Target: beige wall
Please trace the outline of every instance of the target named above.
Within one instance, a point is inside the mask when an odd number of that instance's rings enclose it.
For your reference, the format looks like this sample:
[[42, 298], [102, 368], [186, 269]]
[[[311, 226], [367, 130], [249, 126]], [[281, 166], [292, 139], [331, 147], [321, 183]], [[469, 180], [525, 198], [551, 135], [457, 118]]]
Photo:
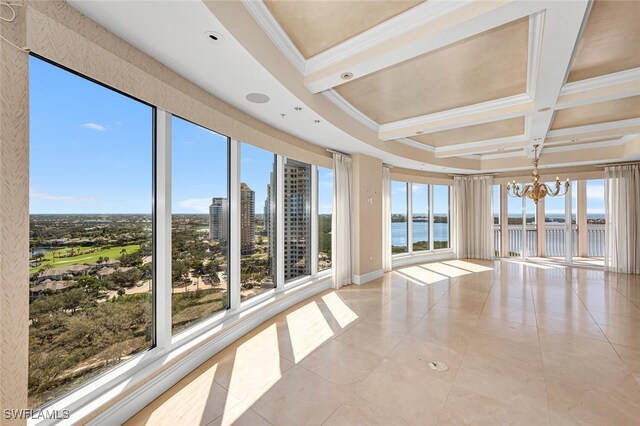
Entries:
[[419, 171], [410, 169], [398, 168], [392, 168], [390, 172], [391, 179], [399, 181], [425, 184], [448, 185], [453, 185], [453, 177], [447, 174], [441, 173]]
[[[26, 408], [27, 404], [28, 322], [28, 157], [28, 55], [4, 40], [0, 40], [0, 424], [24, 424], [22, 420], [8, 420], [4, 418], [4, 410]], [[18, 46], [24, 46], [26, 41], [26, 21], [23, 8], [15, 6], [17, 17], [12, 23], [0, 22], [0, 34]], [[2, 10], [4, 17], [7, 10]]]
[[353, 213], [355, 230], [354, 275], [363, 275], [383, 269], [382, 267], [382, 160], [362, 154], [356, 154], [352, 156], [353, 162]]

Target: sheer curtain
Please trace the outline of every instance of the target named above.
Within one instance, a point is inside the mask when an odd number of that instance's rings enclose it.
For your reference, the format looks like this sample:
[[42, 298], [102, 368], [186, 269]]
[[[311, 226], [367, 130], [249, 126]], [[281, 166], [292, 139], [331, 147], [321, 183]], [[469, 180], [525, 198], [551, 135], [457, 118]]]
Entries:
[[382, 206], [383, 210], [382, 219], [383, 223], [382, 246], [383, 257], [382, 258], [382, 264], [384, 272], [392, 271], [391, 222], [391, 185], [390, 168], [386, 166], [383, 166], [382, 186], [383, 184], [382, 193]]
[[640, 164], [605, 167], [605, 216], [606, 220], [605, 235], [605, 270], [620, 273], [640, 274]]
[[493, 217], [492, 212], [493, 190], [492, 192], [493, 176], [455, 176], [453, 190], [452, 231], [452, 238], [457, 259], [468, 258], [473, 258], [490, 260], [494, 258]]
[[333, 200], [334, 210], [332, 218], [332, 263], [334, 287], [339, 288], [347, 284], [351, 284], [353, 278], [352, 274], [353, 252], [352, 242], [353, 238], [352, 229], [352, 218], [351, 214], [352, 206], [352, 160], [349, 156], [333, 152], [334, 183]]

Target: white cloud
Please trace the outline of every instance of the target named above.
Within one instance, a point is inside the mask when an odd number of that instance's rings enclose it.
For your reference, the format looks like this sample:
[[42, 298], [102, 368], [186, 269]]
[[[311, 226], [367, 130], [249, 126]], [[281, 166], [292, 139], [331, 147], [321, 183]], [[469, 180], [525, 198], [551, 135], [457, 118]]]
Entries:
[[604, 185], [602, 184], [592, 184], [587, 186], [587, 198], [595, 200], [604, 200]]
[[50, 201], [95, 201], [96, 197], [91, 196], [87, 197], [83, 196], [71, 196], [59, 195], [51, 194], [39, 191], [31, 186], [29, 195], [31, 199]]
[[208, 213], [211, 202], [211, 198], [191, 198], [189, 199], [181, 200], [177, 203], [180, 207], [186, 210], [189, 210], [195, 213]]
[[102, 131], [106, 131], [107, 128], [105, 126], [95, 123], [90, 122], [82, 125], [83, 128], [99, 131], [104, 132]]

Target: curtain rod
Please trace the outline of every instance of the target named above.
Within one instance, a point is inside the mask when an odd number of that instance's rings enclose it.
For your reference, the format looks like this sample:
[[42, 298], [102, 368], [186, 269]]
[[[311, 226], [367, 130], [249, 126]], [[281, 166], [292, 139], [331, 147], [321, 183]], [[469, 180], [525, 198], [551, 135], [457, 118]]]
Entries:
[[351, 157], [351, 155], [346, 153], [331, 149], [327, 148], [326, 150], [331, 153], [343, 155], [350, 157]]
[[630, 161], [632, 162], [628, 162], [610, 163], [602, 165], [597, 165], [593, 167], [597, 168], [604, 168], [612, 166], [634, 165], [639, 164], [640, 164], [640, 161]]

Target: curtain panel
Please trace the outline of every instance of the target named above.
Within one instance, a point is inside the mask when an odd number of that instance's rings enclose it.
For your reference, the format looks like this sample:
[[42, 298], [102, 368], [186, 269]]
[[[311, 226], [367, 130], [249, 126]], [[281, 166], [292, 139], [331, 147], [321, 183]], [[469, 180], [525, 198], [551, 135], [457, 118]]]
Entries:
[[334, 287], [336, 289], [353, 282], [353, 277], [352, 267], [353, 263], [353, 229], [352, 206], [352, 160], [349, 156], [333, 152], [334, 185], [333, 198], [332, 233], [332, 263]]
[[454, 225], [452, 231], [452, 238], [457, 259], [472, 258], [490, 260], [494, 258], [493, 216], [492, 211], [493, 191], [493, 176], [454, 176], [452, 220]]
[[382, 202], [383, 214], [382, 221], [383, 225], [382, 240], [382, 249], [383, 257], [382, 261], [383, 271], [387, 272], [392, 270], [392, 257], [391, 234], [391, 185], [390, 168], [386, 166], [383, 166], [382, 185], [383, 185], [382, 192]]
[[640, 274], [640, 164], [605, 167], [605, 216], [606, 220], [605, 231], [605, 271], [633, 274]]

